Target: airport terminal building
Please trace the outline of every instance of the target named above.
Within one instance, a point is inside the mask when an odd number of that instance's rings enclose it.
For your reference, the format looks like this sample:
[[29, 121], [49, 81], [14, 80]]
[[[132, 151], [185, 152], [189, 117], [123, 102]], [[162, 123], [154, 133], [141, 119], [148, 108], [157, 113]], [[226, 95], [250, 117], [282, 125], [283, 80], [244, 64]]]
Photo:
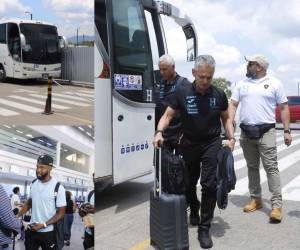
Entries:
[[55, 167], [52, 172], [52, 176], [56, 179], [68, 190], [72, 192], [73, 196], [76, 200], [81, 201], [85, 198], [89, 191], [93, 189], [94, 157], [94, 128], [91, 126], [23, 126], [1, 125], [0, 128], [0, 181], [9, 195], [14, 187], [19, 185], [22, 198], [25, 199], [29, 196], [31, 182], [36, 178], [36, 162], [39, 155], [46, 154], [53, 156]]

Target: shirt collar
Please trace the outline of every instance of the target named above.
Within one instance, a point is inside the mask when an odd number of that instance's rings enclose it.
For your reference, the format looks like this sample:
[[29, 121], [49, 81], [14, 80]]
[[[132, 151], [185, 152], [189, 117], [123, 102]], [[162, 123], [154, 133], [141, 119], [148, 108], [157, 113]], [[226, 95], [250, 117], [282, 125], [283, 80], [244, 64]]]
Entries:
[[176, 81], [179, 76], [176, 71], [176, 75], [174, 79], [174, 80], [169, 83], [165, 80], [164, 83], [166, 85], [173, 85]]
[[[208, 95], [210, 95], [212, 93], [213, 89], [212, 83], [205, 92], [203, 96]], [[201, 94], [197, 92], [195, 80], [194, 79], [192, 86], [193, 84], [193, 87], [195, 91], [198, 95], [202, 95]]]
[[249, 81], [253, 83], [261, 83], [267, 80], [269, 80], [269, 78], [267, 75], [262, 78], [258, 79], [253, 79], [249, 78]]

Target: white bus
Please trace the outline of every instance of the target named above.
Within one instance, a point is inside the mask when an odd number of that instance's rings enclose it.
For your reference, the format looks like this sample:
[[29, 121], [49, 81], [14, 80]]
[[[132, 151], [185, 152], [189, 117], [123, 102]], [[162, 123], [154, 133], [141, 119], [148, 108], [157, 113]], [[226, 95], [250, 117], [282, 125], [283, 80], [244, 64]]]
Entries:
[[[155, 128], [155, 105], [153, 96], [154, 92], [155, 73], [152, 55], [156, 53], [159, 57], [167, 52], [167, 42], [164, 35], [164, 28], [160, 15], [165, 15], [173, 19], [182, 29], [187, 41], [187, 60], [192, 61], [197, 55], [197, 38], [193, 23], [183, 12], [170, 4], [161, 1], [145, 0], [95, 0], [95, 98], [95, 182], [96, 188], [99, 192], [108, 186], [117, 184], [152, 172], [153, 154], [152, 140]], [[149, 31], [150, 25], [155, 32]]]
[[65, 39], [58, 36], [57, 27], [51, 24], [43, 22], [27, 20], [0, 20], [0, 81], [2, 81], [6, 78], [27, 79], [47, 78], [51, 76], [54, 78], [59, 78], [61, 74], [61, 49], [65, 44]]

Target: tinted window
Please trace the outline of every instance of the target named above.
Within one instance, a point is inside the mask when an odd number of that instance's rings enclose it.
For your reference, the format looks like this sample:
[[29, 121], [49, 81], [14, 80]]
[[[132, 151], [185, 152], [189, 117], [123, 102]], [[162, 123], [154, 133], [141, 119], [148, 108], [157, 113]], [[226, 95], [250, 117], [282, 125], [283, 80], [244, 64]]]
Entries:
[[290, 106], [295, 105], [300, 105], [300, 97], [288, 97], [288, 105], [292, 105]]
[[[125, 97], [134, 101], [141, 102], [146, 102], [151, 101], [147, 98], [151, 95], [153, 86], [153, 65], [148, 32], [144, 12], [139, 0], [113, 0], [113, 36], [114, 68], [114, 73], [118, 75], [114, 81], [116, 90]], [[130, 87], [134, 85], [134, 89]]]
[[0, 43], [6, 43], [6, 24], [0, 24]]
[[106, 7], [105, 0], [95, 0], [95, 24], [101, 39], [107, 52], [108, 52], [108, 35], [106, 17]]
[[21, 59], [21, 50], [20, 37], [18, 25], [14, 23], [8, 23], [8, 28], [7, 26], [8, 32], [7, 31], [8, 41], [8, 45], [9, 51], [12, 56], [15, 59], [13, 60], [20, 61]]

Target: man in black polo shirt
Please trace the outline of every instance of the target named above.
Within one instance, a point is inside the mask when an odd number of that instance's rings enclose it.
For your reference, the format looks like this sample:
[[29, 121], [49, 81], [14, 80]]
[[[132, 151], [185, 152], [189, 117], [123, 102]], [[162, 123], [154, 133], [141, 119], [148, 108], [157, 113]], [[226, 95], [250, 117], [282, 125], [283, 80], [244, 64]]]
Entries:
[[221, 127], [220, 117], [221, 118], [228, 138], [227, 145], [233, 150], [235, 142], [233, 125], [230, 121], [228, 113], [228, 101], [224, 91], [218, 89], [211, 84], [215, 68], [215, 61], [213, 57], [209, 55], [202, 55], [196, 58], [193, 74], [195, 81], [191, 84], [182, 84], [176, 90], [173, 98], [169, 101], [169, 106], [159, 122], [153, 142], [155, 147], [159, 147], [163, 143], [164, 139], [162, 133], [167, 127], [178, 109], [181, 114], [183, 137], [180, 144], [184, 159], [188, 168], [189, 172], [190, 181], [187, 192], [187, 201], [191, 207], [191, 212], [199, 216], [199, 203], [196, 192], [196, 186], [200, 172], [200, 163], [202, 161], [200, 182], [202, 187], [201, 208], [201, 219], [198, 228], [198, 238], [202, 248], [211, 248], [213, 245], [209, 232], [210, 227], [216, 203], [216, 185], [217, 153], [222, 146], [222, 142], [220, 137]]
[[[179, 76], [175, 70], [175, 61], [170, 55], [166, 54], [159, 58], [159, 67], [160, 73], [162, 80], [159, 85], [159, 97], [157, 101], [156, 112], [156, 119], [159, 120], [164, 113], [166, 109], [169, 105], [169, 102], [173, 95], [177, 87], [185, 82], [189, 82], [186, 78]], [[177, 111], [174, 117], [167, 128], [165, 129], [163, 134], [164, 140], [164, 144], [165, 148], [171, 151], [175, 150], [177, 153], [178, 149], [178, 142], [180, 137], [182, 133], [181, 128], [180, 115]]]

